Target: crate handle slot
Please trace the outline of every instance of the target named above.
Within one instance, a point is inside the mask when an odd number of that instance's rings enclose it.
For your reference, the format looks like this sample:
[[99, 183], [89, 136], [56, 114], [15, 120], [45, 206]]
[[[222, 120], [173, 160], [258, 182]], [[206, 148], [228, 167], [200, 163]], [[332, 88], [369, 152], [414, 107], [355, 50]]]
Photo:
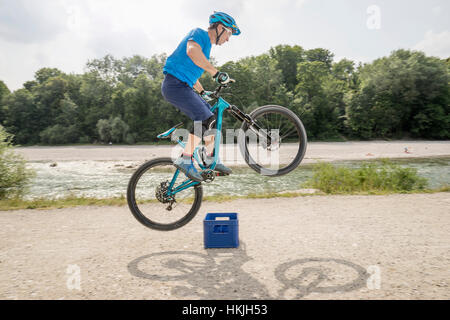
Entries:
[[229, 226], [227, 225], [214, 225], [213, 232], [214, 233], [229, 233]]

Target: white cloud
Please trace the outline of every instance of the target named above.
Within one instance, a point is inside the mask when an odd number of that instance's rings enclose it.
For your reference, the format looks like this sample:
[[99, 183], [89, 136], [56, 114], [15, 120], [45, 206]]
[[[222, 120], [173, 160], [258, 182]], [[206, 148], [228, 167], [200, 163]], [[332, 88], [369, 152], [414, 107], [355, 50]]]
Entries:
[[435, 56], [442, 58], [446, 58], [450, 57], [450, 31], [444, 31], [440, 33], [435, 33], [431, 30], [427, 31], [423, 40], [422, 40], [413, 47], [413, 49], [423, 51], [428, 55]]
[[295, 2], [295, 6], [298, 8], [300, 8], [305, 4], [307, 0], [296, 0]]
[[[224, 11], [235, 17], [242, 32], [240, 36], [234, 37], [222, 47], [213, 47], [211, 54], [220, 64], [247, 56], [260, 54], [279, 44], [297, 44], [307, 49], [318, 47], [326, 48], [340, 57], [347, 57], [362, 61], [370, 60], [376, 57], [367, 41], [372, 39], [362, 39], [357, 32], [341, 32], [350, 28], [338, 29], [337, 23], [347, 26], [366, 13], [353, 6], [354, 11], [348, 11], [349, 6], [336, 6], [333, 0], [322, 4], [317, 1], [305, 0], [197, 0], [165, 0], [161, 1], [131, 0], [0, 0], [0, 78], [13, 90], [20, 88], [25, 81], [32, 80], [36, 71], [43, 67], [55, 67], [67, 72], [81, 73], [88, 60], [101, 57], [108, 53], [118, 58], [138, 54], [148, 57], [154, 54], [171, 53], [189, 30], [196, 27], [207, 28], [209, 15], [214, 11]], [[440, 57], [450, 56], [448, 28], [422, 24], [420, 34], [432, 27], [444, 31], [440, 33], [428, 32], [415, 48]], [[445, 19], [446, 3], [429, 5], [428, 11], [435, 21], [442, 23]], [[346, 17], [340, 22], [326, 23], [334, 20], [332, 15]], [[415, 28], [407, 32], [415, 32], [415, 41], [419, 41], [421, 36]], [[388, 53], [393, 49], [387, 45], [381, 49]], [[399, 34], [400, 38], [412, 34]], [[355, 50], [355, 46], [368, 49]], [[323, 10], [331, 7], [337, 10]], [[414, 21], [415, 26], [421, 21]]]
[[0, 37], [12, 42], [31, 43], [46, 41], [52, 39], [60, 33], [65, 31], [65, 24], [66, 16], [64, 6], [58, 1], [51, 1], [44, 4], [46, 10], [42, 10], [41, 1], [25, 0], [17, 0], [13, 1], [4, 1], [0, 2]]
[[440, 6], [436, 6], [432, 8], [432, 13], [435, 15], [440, 15], [442, 11], [442, 8]]
[[193, 19], [183, 17], [182, 0], [167, 0], [160, 2], [133, 0], [2, 0], [0, 5], [0, 78], [13, 90], [20, 88], [25, 81], [32, 80], [36, 71], [43, 67], [55, 67], [67, 73], [81, 73], [88, 60], [101, 57], [109, 53], [118, 58], [139, 54], [146, 56], [171, 51], [186, 32], [196, 26], [198, 22]]
[[296, 40], [295, 37], [299, 32], [293, 26], [302, 6], [309, 0], [279, 0], [275, 1], [261, 0], [245, 0], [243, 4], [236, 16], [237, 22], [242, 32], [240, 36], [236, 38], [233, 37], [226, 45], [221, 48], [214, 49], [213, 55], [215, 56], [220, 64], [230, 60], [236, 60], [245, 56], [256, 55], [266, 52], [272, 47], [281, 44], [294, 44]]

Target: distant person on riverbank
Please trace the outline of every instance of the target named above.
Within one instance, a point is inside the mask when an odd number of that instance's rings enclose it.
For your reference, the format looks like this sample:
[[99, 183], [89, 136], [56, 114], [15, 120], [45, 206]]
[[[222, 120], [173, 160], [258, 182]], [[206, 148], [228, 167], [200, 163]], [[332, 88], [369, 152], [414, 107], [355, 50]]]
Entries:
[[[209, 61], [212, 44], [221, 45], [228, 41], [231, 35], [240, 35], [240, 30], [232, 17], [222, 12], [215, 12], [209, 18], [209, 27], [207, 31], [199, 28], [190, 31], [167, 60], [163, 70], [165, 76], [161, 90], [165, 99], [195, 122], [201, 123], [201, 132], [195, 132], [195, 125], [190, 134], [181, 157], [174, 161], [174, 165], [194, 181], [200, 182], [204, 180], [195, 167], [192, 158], [196, 147], [204, 138], [207, 154], [206, 162], [212, 164], [214, 152], [214, 135], [202, 137], [215, 121], [215, 116], [210, 110], [210, 105], [206, 102], [212, 100], [211, 96], [212, 92], [206, 91], [198, 80], [205, 70], [220, 84], [225, 84], [232, 81], [228, 74], [217, 70]], [[219, 162], [214, 170], [230, 175], [231, 170]], [[200, 95], [196, 94], [194, 88]]]

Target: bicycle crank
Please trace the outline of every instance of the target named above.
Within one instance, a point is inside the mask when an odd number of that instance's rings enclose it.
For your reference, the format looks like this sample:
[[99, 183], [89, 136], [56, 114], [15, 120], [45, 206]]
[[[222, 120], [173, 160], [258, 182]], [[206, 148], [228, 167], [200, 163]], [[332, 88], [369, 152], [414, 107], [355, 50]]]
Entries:
[[204, 182], [208, 183], [212, 182], [215, 178], [216, 175], [215, 175], [214, 171], [210, 169], [207, 169], [203, 171], [202, 170], [201, 174], [203, 178]]

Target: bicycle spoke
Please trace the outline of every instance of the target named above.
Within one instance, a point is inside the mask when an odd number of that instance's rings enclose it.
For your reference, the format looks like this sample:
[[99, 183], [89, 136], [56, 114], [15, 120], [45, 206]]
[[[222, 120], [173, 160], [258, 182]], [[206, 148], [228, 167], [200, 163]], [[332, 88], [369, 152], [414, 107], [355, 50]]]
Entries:
[[276, 128], [280, 131], [278, 132], [281, 132], [281, 127], [283, 124], [283, 120], [281, 116], [281, 115], [278, 114], [277, 116], [279, 119], [279, 123]]
[[[137, 180], [133, 183], [130, 183], [127, 195], [130, 208], [137, 219], [147, 226], [168, 230], [179, 227], [181, 222], [194, 215], [198, 209], [197, 198], [197, 189], [189, 185], [189, 182], [183, 174], [175, 175], [177, 170], [173, 165], [169, 158], [166, 162], [161, 161], [155, 165], [143, 165], [140, 173], [133, 179]], [[174, 190], [178, 190], [175, 194], [170, 194], [169, 189]], [[173, 184], [172, 188], [169, 187], [172, 182]]]
[[289, 133], [284, 135], [281, 137], [280, 136], [280, 140], [286, 139], [285, 138], [290, 136], [292, 133], [297, 132], [297, 129], [295, 128], [293, 128]]
[[[252, 115], [253, 119], [260, 127], [266, 131], [269, 137], [275, 138], [274, 143], [269, 145], [267, 139], [259, 137], [258, 142], [256, 145], [247, 140], [244, 148], [245, 158], [246, 162], [254, 169], [262, 174], [271, 175], [281, 175], [290, 172], [299, 164], [303, 157], [306, 146], [306, 135], [300, 120], [290, 111], [283, 107], [271, 106], [261, 108], [258, 113], [258, 108]], [[273, 130], [279, 130], [275, 133]]]

